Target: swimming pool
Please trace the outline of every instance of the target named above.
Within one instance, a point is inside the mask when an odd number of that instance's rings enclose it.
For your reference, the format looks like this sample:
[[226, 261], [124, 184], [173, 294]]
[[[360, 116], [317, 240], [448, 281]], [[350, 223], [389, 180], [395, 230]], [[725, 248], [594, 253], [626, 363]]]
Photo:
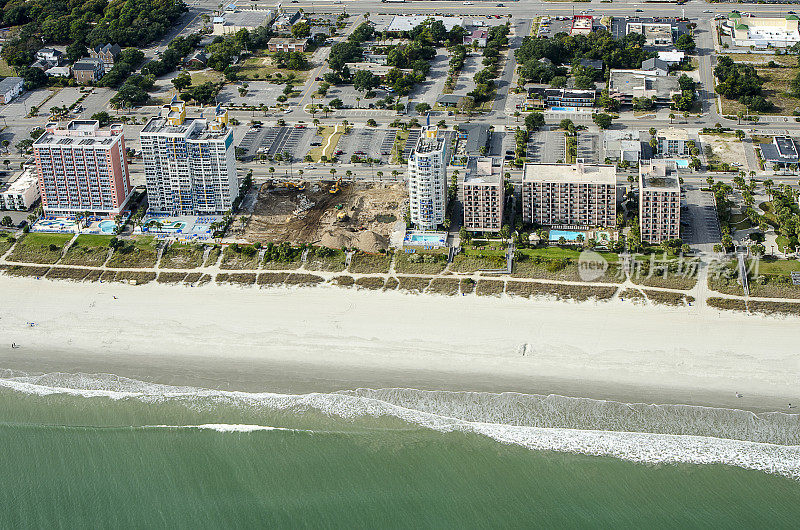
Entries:
[[583, 232], [576, 231], [556, 230], [550, 230], [549, 235], [549, 241], [559, 241], [562, 237], [568, 242], [576, 242], [579, 235], [583, 235]]
[[102, 233], [107, 234], [114, 233], [116, 226], [115, 222], [111, 220], [102, 220], [98, 225], [98, 227]]
[[434, 233], [414, 232], [410, 232], [405, 235], [404, 242], [405, 245], [416, 246], [441, 247], [446, 245], [447, 233]]
[[561, 112], [577, 112], [579, 108], [575, 107], [551, 107], [550, 111]]

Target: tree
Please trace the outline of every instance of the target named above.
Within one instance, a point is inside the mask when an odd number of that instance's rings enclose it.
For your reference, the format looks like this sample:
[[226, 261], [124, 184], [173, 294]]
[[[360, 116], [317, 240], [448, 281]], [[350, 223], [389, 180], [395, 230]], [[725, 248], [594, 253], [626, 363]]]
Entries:
[[0, 220], [0, 225], [7, 227], [11, 227], [13, 225], [13, 221], [11, 217], [7, 215]]
[[191, 86], [192, 82], [191, 77], [189, 73], [184, 71], [179, 74], [174, 78], [172, 79], [172, 83], [177, 90], [181, 91]]
[[593, 120], [595, 124], [597, 124], [600, 129], [608, 129], [611, 125], [612, 121], [612, 117], [610, 115], [602, 113], [597, 113], [593, 115]]
[[[329, 102], [329, 106], [335, 109], [339, 109], [343, 108], [344, 105], [341, 99], [337, 98], [335, 98]], [[326, 116], [328, 111], [327, 112], [326, 110]]]
[[425, 113], [431, 109], [430, 105], [427, 103], [422, 102], [424, 103], [418, 103], [415, 107], [415, 111], [419, 114], [421, 115]]
[[675, 45], [677, 49], [685, 52], [690, 53], [695, 49], [696, 45], [691, 35], [687, 34], [683, 34], [677, 38]]
[[109, 124], [112, 120], [110, 115], [105, 111], [101, 111], [92, 115], [91, 118], [93, 120], [97, 120], [102, 128], [103, 127]]
[[545, 119], [543, 113], [539, 112], [532, 112], [526, 116], [525, 120], [525, 125], [529, 132], [529, 133], [537, 129], [545, 124]]
[[475, 108], [475, 101], [473, 97], [469, 96], [465, 96], [460, 98], [457, 105], [457, 109], [459, 113], [471, 115]]
[[309, 23], [305, 20], [301, 20], [293, 25], [291, 29], [291, 33], [293, 37], [298, 39], [310, 36], [311, 28]]
[[766, 250], [765, 246], [762, 243], [753, 244], [750, 248], [751, 253], [756, 256], [762, 256], [765, 254]]

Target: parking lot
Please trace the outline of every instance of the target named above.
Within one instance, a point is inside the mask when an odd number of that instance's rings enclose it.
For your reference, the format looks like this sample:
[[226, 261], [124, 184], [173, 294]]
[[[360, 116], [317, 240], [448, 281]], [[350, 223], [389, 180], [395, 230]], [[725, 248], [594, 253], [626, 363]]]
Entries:
[[461, 71], [458, 76], [456, 84], [453, 90], [453, 94], [461, 95], [465, 95], [475, 89], [476, 85], [474, 77], [482, 68], [482, 56], [478, 54], [474, 54], [466, 57]]
[[316, 131], [314, 128], [282, 126], [284, 127], [268, 127], [260, 142], [260, 146], [257, 152], [270, 156], [274, 156], [279, 153], [283, 155], [288, 154], [292, 155], [295, 160], [302, 160], [315, 143], [321, 145], [322, 137], [316, 135]]
[[435, 104], [437, 99], [443, 92], [445, 83], [449, 69], [449, 55], [445, 52], [439, 52], [430, 62], [431, 68], [424, 82], [416, 85], [413, 91], [410, 95], [410, 102], [414, 105], [421, 103], [428, 103], [432, 108]]
[[578, 133], [578, 143], [577, 158], [584, 159], [585, 162], [590, 163], [600, 163], [600, 138], [598, 133], [594, 133], [583, 131]]
[[341, 136], [337, 145], [336, 153], [339, 160], [346, 163], [349, 162], [354, 155], [363, 158], [380, 159], [387, 162], [390, 160], [392, 147], [394, 143], [397, 132], [395, 129], [354, 128], [349, 134]]
[[685, 208], [682, 208], [681, 238], [693, 248], [702, 252], [713, 252], [713, 246], [721, 241], [721, 234], [713, 195], [709, 192], [700, 191], [699, 186], [690, 186], [685, 186]]
[[565, 147], [564, 132], [556, 128], [543, 128], [543, 129], [533, 133], [527, 145], [526, 157], [528, 161], [538, 163], [554, 163], [565, 161]]

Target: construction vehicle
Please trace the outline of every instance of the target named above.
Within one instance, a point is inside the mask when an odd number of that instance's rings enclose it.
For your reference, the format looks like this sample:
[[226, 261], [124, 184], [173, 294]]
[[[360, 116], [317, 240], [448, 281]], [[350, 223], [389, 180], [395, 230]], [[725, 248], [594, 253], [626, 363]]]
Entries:
[[292, 190], [299, 191], [303, 191], [307, 188], [305, 182], [296, 183], [289, 181], [281, 181], [276, 183], [276, 187], [282, 188], [286, 188]]
[[348, 220], [349, 218], [348, 214], [344, 211], [339, 211], [337, 214], [337, 220], [343, 222]]
[[330, 189], [329, 192], [331, 194], [336, 194], [340, 191], [342, 180], [343, 179], [339, 178]]

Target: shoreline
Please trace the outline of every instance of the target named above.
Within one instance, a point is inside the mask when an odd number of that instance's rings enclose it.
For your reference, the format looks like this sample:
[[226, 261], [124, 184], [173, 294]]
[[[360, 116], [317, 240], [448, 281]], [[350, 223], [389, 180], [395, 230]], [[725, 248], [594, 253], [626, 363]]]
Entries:
[[[797, 334], [787, 320], [706, 309], [631, 305], [618, 302], [577, 303], [506, 297], [418, 296], [396, 292], [348, 290], [335, 287], [250, 289], [210, 284], [195, 288], [158, 284], [135, 286], [111, 283], [79, 283], [0, 276], [0, 290], [15, 302], [0, 307], [0, 368], [31, 372], [106, 373], [156, 383], [228, 390], [298, 393], [352, 389], [396, 387], [437, 390], [555, 394], [628, 403], [669, 403], [788, 413], [787, 403], [799, 402], [800, 363], [794, 354]], [[12, 341], [22, 346], [11, 350]]]

